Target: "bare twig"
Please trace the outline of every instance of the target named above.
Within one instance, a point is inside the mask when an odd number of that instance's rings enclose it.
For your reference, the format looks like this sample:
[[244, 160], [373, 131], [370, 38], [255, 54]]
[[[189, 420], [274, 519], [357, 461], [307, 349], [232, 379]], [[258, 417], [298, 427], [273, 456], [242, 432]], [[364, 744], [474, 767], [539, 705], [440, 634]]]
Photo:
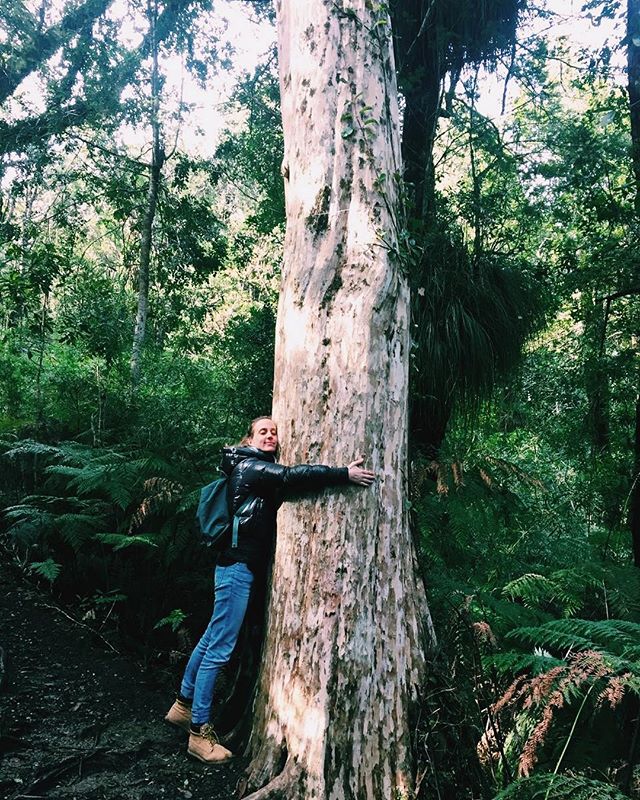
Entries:
[[120, 652], [103, 636], [97, 631], [90, 626], [78, 620], [57, 606], [43, 603], [43, 607], [55, 610], [77, 625], [86, 629], [99, 638], [116, 654], [120, 654]]

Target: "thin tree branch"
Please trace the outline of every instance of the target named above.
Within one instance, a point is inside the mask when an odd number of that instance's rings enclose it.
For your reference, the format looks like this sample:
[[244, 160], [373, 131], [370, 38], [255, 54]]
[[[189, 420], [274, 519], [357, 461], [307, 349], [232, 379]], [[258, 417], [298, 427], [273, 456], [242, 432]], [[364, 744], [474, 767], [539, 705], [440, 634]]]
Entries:
[[622, 297], [636, 295], [640, 294], [640, 286], [638, 286], [618, 291], [614, 293], [596, 298], [596, 302], [611, 301]]

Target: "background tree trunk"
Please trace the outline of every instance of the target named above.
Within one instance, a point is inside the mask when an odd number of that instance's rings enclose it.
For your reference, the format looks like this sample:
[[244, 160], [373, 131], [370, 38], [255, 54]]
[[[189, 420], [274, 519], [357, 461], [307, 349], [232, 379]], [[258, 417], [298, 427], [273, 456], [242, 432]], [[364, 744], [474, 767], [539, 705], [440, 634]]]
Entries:
[[[640, 220], [640, 0], [627, 0], [627, 49], [629, 106], [631, 127], [633, 168], [635, 180], [635, 200], [636, 218]], [[632, 475], [631, 502], [630, 522], [634, 562], [640, 568], [640, 392], [636, 404], [634, 440], [634, 469]]]
[[413, 786], [412, 738], [431, 622], [415, 561], [406, 508], [409, 291], [397, 254], [397, 186], [401, 178], [397, 97], [389, 18], [382, 8], [361, 0], [330, 4], [317, 0], [276, 2], [285, 151], [287, 226], [283, 280], [277, 323], [274, 417], [278, 420], [284, 461], [345, 464], [361, 452], [379, 477], [372, 489], [351, 488], [286, 505], [281, 509], [266, 650], [252, 738], [253, 754], [247, 781], [253, 798], [391, 798]]
[[165, 157], [159, 117], [160, 87], [158, 63], [158, 43], [156, 33], [158, 12], [156, 2], [148, 2], [148, 14], [152, 36], [151, 108], [152, 148], [152, 157], [149, 169], [149, 181], [144, 215], [142, 223], [138, 277], [138, 305], [133, 340], [131, 362], [131, 382], [133, 390], [139, 384], [142, 349], [145, 337], [149, 295], [149, 277], [152, 241], [152, 233], [157, 204], [161, 173]]

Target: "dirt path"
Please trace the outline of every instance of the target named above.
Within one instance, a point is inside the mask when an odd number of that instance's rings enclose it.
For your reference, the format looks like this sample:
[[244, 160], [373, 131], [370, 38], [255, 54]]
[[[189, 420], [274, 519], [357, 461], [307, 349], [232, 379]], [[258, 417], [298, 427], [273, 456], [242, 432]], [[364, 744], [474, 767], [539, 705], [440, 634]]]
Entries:
[[0, 668], [0, 799], [27, 800], [34, 798], [110, 800], [231, 800], [243, 764], [239, 759], [218, 768], [204, 765], [186, 756], [186, 735], [161, 721], [172, 699], [170, 690], [155, 688], [135, 664], [110, 650], [86, 630], [66, 618], [29, 584], [0, 564], [0, 639], [6, 670]]

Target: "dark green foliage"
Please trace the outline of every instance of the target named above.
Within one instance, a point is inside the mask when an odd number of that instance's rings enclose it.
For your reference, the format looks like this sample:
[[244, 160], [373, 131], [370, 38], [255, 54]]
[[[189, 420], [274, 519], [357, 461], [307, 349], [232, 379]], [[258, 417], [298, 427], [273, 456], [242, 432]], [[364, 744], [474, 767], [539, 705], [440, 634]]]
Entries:
[[118, 358], [122, 356], [129, 343], [128, 329], [131, 318], [131, 297], [127, 295], [127, 291], [109, 276], [93, 267], [80, 267], [74, 274], [72, 283], [63, 283], [60, 297], [56, 328], [61, 342], [76, 345], [89, 356], [103, 359], [107, 368]]
[[447, 425], [455, 408], [459, 407], [468, 413], [477, 409], [483, 398], [490, 394], [499, 378], [503, 377], [519, 360], [523, 344], [540, 320], [539, 293], [529, 279], [507, 259], [486, 254], [473, 258], [463, 241], [461, 231], [454, 223], [443, 221], [425, 236], [422, 263], [413, 269], [413, 343], [411, 380], [412, 428], [419, 442], [437, 450], [443, 440]]
[[[155, 455], [116, 449], [97, 449], [70, 442], [53, 447], [34, 442], [25, 442], [6, 451], [4, 458], [27, 466], [47, 494], [28, 495], [21, 504], [6, 509], [8, 541], [20, 551], [29, 551], [32, 569], [50, 581], [54, 581], [57, 594], [70, 603], [81, 597], [108, 610], [107, 604], [95, 600], [97, 595], [117, 600], [119, 611], [109, 615], [111, 630], [125, 637], [142, 656], [156, 621], [171, 611], [172, 594], [180, 593], [188, 610], [198, 621], [203, 613], [197, 593], [205, 592], [210, 576], [192, 522], [197, 498], [194, 491], [205, 478], [195, 466], [176, 458], [169, 461]], [[212, 475], [212, 467], [201, 462], [200, 467]]]
[[[151, 48], [151, 33], [147, 30], [135, 46], [126, 47], [120, 35], [124, 20], [107, 13], [111, 3], [106, 0], [87, 0], [79, 5], [67, 4], [61, 21], [48, 26], [21, 4], [8, 0], [3, 0], [3, 21], [6, 15], [13, 51], [3, 59], [2, 80], [0, 84], [0, 102], [4, 105], [16, 95], [20, 102], [19, 89], [24, 79], [30, 76], [44, 77], [46, 106], [42, 111], [28, 114], [21, 118], [0, 120], [0, 151], [2, 155], [10, 153], [28, 153], [33, 147], [45, 153], [50, 139], [63, 137], [71, 129], [86, 125], [100, 125], [113, 129], [128, 113], [130, 118], [138, 117], [140, 111], [122, 99], [123, 90], [137, 83], [140, 70]], [[155, 36], [157, 42], [170, 46], [181, 42], [180, 32], [189, 28], [199, 13], [208, 7], [207, 3], [188, 0], [173, 0], [164, 5], [160, 4]], [[50, 60], [61, 48], [62, 54], [59, 65], [53, 65]]]
[[254, 75], [245, 77], [238, 86], [230, 102], [230, 109], [243, 109], [248, 115], [247, 126], [240, 132], [226, 135], [216, 151], [215, 170], [218, 174], [218, 179], [223, 185], [227, 182], [240, 191], [237, 201], [245, 204], [249, 199], [251, 206], [251, 211], [247, 219], [247, 226], [254, 234], [268, 234], [285, 220], [284, 199], [284, 185], [281, 174], [281, 167], [283, 156], [283, 145], [280, 116], [280, 100], [276, 58], [273, 52], [267, 64], [257, 69]]
[[553, 620], [534, 628], [518, 628], [510, 632], [507, 638], [526, 645], [558, 651], [587, 650], [600, 651], [636, 661], [640, 656], [640, 624], [624, 620], [582, 620], [573, 618]]
[[577, 775], [551, 774], [541, 774], [516, 781], [494, 796], [494, 800], [626, 800], [629, 796], [622, 793], [610, 784]]
[[[612, 781], [602, 791], [619, 791], [610, 785], [624, 786], [640, 691], [638, 644], [640, 640], [640, 574], [628, 564], [629, 547], [603, 549], [600, 530], [587, 531], [575, 501], [581, 486], [562, 459], [545, 443], [544, 428], [535, 433], [519, 429], [503, 435], [482, 436], [482, 454], [470, 443], [467, 433], [449, 441], [464, 458], [414, 463], [415, 511], [429, 595], [442, 650], [441, 670], [434, 676], [436, 696], [453, 682], [457, 698], [468, 696], [462, 729], [478, 731], [475, 741], [458, 740], [455, 760], [484, 767], [477, 773], [468, 771], [469, 796], [494, 797], [488, 786], [514, 786], [513, 792], [528, 792], [529, 784], [515, 779], [520, 774], [542, 775], [558, 766], [558, 797], [567, 785], [588, 786], [605, 771]], [[491, 409], [484, 406], [484, 424], [495, 425]], [[435, 779], [430, 772], [431, 753], [425, 764], [432, 793]], [[446, 728], [448, 716], [440, 712], [440, 724]], [[571, 733], [578, 714], [578, 728]]]
[[421, 0], [411, 0], [411, 2], [394, 2], [390, 4], [398, 48], [401, 72], [405, 80], [411, 81], [411, 73], [405, 75], [405, 62], [415, 64], [426, 51], [435, 50], [440, 57], [442, 74], [465, 65], [494, 60], [500, 53], [511, 47], [515, 37], [518, 18], [527, 5], [523, 0], [485, 0], [479, 3], [468, 0], [425, 2]]

